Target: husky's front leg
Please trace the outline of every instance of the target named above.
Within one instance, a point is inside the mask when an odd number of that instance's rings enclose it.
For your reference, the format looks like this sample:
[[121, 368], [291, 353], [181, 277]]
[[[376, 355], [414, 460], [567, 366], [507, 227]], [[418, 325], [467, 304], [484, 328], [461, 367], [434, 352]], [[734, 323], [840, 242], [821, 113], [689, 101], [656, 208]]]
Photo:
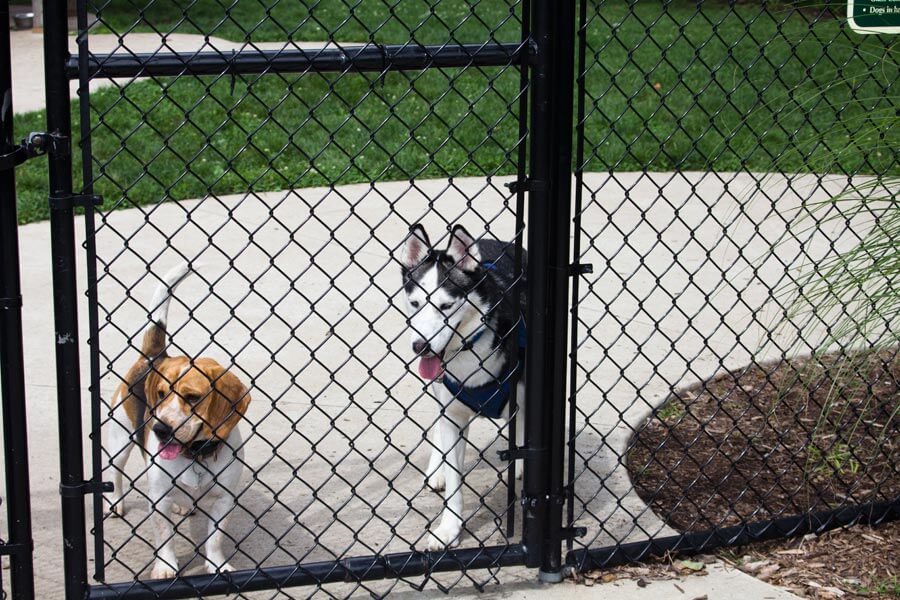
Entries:
[[426, 473], [426, 482], [429, 488], [435, 492], [440, 492], [444, 490], [446, 485], [444, 470], [444, 464], [440, 430], [441, 432], [440, 422], [433, 424], [431, 437], [432, 449]]
[[438, 431], [435, 436], [440, 444], [441, 454], [444, 461], [442, 469], [445, 481], [444, 496], [445, 504], [439, 526], [428, 535], [428, 551], [438, 551], [458, 545], [463, 522], [462, 472], [464, 463], [465, 445], [464, 437], [472, 412], [459, 403], [454, 401], [446, 407], [437, 424]]
[[[524, 448], [525, 440], [525, 428], [526, 424], [525, 413], [525, 387], [524, 383], [520, 381], [517, 386], [517, 414], [515, 415], [516, 421], [516, 446], [519, 448]], [[524, 463], [524, 459], [516, 459], [515, 464], [515, 472], [517, 481], [523, 479]]]

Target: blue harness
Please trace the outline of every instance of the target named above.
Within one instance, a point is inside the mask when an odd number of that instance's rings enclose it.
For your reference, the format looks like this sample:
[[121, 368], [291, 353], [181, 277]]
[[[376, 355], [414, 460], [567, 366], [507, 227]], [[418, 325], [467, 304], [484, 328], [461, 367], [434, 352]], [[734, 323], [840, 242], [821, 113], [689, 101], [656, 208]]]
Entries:
[[[456, 400], [461, 402], [480, 415], [495, 419], [500, 418], [509, 399], [511, 386], [520, 367], [520, 362], [518, 357], [511, 367], [502, 375], [479, 387], [465, 387], [462, 383], [455, 380], [445, 373], [443, 380], [443, 384]], [[524, 318], [520, 317], [517, 328], [518, 348], [525, 349], [527, 341], [527, 333]], [[485, 332], [488, 327], [483, 326], [463, 344], [467, 347], [472, 347]], [[491, 270], [496, 268], [493, 263], [483, 263], [484, 268]]]

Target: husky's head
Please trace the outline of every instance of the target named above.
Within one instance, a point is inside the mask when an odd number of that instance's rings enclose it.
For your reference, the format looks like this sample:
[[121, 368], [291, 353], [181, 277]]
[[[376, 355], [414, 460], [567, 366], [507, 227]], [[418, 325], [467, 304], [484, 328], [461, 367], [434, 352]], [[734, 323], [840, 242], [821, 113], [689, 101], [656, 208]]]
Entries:
[[424, 380], [434, 380], [442, 375], [444, 353], [454, 335], [467, 336], [481, 325], [482, 312], [478, 310], [480, 300], [475, 290], [484, 277], [479, 249], [473, 237], [460, 225], [453, 227], [447, 250], [434, 250], [424, 229], [420, 224], [415, 224], [403, 244], [401, 257], [402, 273], [411, 334], [412, 350], [420, 356], [419, 371]]

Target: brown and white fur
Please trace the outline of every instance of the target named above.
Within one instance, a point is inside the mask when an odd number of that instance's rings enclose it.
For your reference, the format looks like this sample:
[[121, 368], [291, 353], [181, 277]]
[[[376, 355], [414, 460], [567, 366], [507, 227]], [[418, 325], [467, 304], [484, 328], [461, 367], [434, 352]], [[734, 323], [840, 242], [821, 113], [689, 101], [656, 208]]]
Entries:
[[114, 489], [111, 499], [111, 511], [122, 517], [125, 513], [122, 478], [125, 465], [134, 446], [140, 446], [147, 465], [149, 509], [155, 534], [156, 558], [151, 577], [157, 579], [174, 577], [179, 569], [173, 543], [176, 514], [185, 514], [197, 507], [209, 517], [208, 534], [204, 552], [208, 573], [232, 570], [222, 551], [222, 523], [233, 509], [243, 466], [243, 442], [238, 425], [251, 401], [248, 390], [235, 375], [210, 358], [171, 357], [166, 352], [166, 326], [169, 304], [174, 290], [190, 271], [188, 264], [182, 264], [165, 275], [153, 298], [151, 320], [144, 334], [140, 357], [129, 370], [113, 397], [112, 410], [106, 445], [111, 457]]

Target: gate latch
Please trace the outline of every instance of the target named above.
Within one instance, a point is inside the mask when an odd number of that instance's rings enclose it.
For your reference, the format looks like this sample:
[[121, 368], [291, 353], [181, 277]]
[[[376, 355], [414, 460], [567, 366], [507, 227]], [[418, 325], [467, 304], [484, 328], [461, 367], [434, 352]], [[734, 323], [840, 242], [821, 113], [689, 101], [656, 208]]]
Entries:
[[92, 481], [85, 481], [79, 484], [71, 484], [69, 485], [61, 483], [59, 487], [61, 496], [66, 498], [75, 497], [101, 492], [114, 492], [114, 486], [112, 482]]
[[23, 139], [20, 145], [14, 147], [10, 152], [0, 155], [0, 171], [13, 169], [29, 159], [49, 153], [56, 155], [66, 156], [70, 153], [69, 138], [57, 132], [50, 133], [42, 132], [33, 132]]

